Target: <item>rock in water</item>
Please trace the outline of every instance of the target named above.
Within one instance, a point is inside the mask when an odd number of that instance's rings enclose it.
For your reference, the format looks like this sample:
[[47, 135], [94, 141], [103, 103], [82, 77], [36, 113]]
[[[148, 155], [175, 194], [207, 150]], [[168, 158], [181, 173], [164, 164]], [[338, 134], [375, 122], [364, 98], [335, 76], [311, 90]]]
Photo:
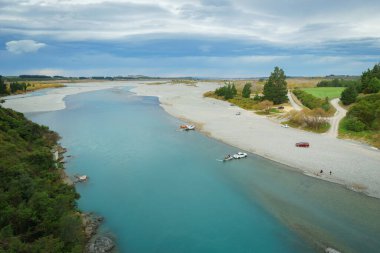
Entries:
[[88, 248], [88, 253], [105, 253], [109, 252], [113, 249], [115, 245], [113, 241], [109, 238], [104, 236], [99, 236], [101, 237], [97, 237], [93, 242], [89, 243]]

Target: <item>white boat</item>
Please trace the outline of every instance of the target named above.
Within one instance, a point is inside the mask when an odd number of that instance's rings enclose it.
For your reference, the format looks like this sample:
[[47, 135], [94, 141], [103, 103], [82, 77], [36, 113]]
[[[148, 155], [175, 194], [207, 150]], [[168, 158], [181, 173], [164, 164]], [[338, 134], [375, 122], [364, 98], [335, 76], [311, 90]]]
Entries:
[[77, 182], [86, 182], [88, 180], [88, 176], [86, 175], [75, 175], [75, 176], [77, 180]]
[[185, 131], [186, 130], [195, 130], [195, 126], [193, 125], [186, 125]]
[[223, 162], [228, 161], [234, 159], [234, 157], [233, 156], [229, 154], [229, 155], [226, 156], [223, 160]]
[[247, 153], [239, 152], [238, 153], [233, 155], [233, 158], [238, 159], [242, 158], [246, 158], [247, 157]]

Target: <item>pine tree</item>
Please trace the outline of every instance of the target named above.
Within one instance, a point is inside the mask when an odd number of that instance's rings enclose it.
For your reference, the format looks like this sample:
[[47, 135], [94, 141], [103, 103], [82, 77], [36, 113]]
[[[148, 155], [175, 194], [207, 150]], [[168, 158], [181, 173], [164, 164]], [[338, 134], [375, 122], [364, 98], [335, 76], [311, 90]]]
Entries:
[[[366, 71], [362, 73], [361, 80], [361, 90], [359, 90], [359, 92], [370, 93], [376, 93], [377, 91], [376, 92], [377, 88], [373, 89], [373, 84], [374, 83], [370, 84], [373, 78], [375, 78], [380, 79], [380, 63], [376, 64], [375, 64], [373, 68]], [[372, 87], [369, 86], [371, 85]]]
[[285, 80], [286, 78], [284, 71], [280, 68], [276, 66], [274, 70], [271, 74], [267, 82], [265, 83], [264, 88], [264, 92], [265, 99], [272, 101], [273, 101], [274, 104], [279, 104], [283, 103], [287, 101], [287, 84]]
[[7, 90], [6, 85], [1, 75], [0, 76], [0, 95], [4, 95], [7, 94]]
[[242, 91], [242, 96], [245, 98], [249, 98], [251, 93], [251, 85], [252, 87], [251, 83], [246, 83]]
[[353, 103], [355, 102], [358, 95], [358, 93], [354, 85], [351, 85], [344, 90], [341, 95], [341, 100], [344, 105], [348, 105]]
[[373, 77], [368, 84], [367, 88], [366, 89], [365, 91], [364, 89], [364, 93], [376, 93], [380, 91], [380, 81], [377, 77]]
[[234, 84], [233, 83], [231, 89], [233, 96], [236, 96], [237, 94], [237, 90]]

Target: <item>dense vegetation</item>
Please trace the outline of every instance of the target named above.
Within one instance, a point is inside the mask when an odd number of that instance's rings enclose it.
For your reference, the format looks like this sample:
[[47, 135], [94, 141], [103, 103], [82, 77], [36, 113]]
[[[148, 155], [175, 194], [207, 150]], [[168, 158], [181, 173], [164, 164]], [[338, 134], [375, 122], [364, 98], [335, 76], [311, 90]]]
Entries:
[[344, 105], [349, 105], [355, 102], [357, 98], [358, 94], [356, 87], [353, 85], [351, 85], [345, 89], [342, 93], [340, 99]]
[[7, 92], [7, 87], [4, 81], [2, 76], [0, 74], [0, 96], [2, 95], [6, 95], [8, 91]]
[[379, 63], [373, 66], [373, 68], [366, 71], [362, 73], [361, 80], [361, 86], [359, 90], [357, 91], [367, 94], [372, 93], [376, 93], [380, 91], [380, 63]]
[[[347, 118], [355, 122], [362, 127], [360, 127], [359, 131], [364, 130], [380, 130], [380, 94], [373, 94], [360, 98], [356, 104], [350, 108], [347, 114]], [[356, 126], [352, 128], [348, 126], [348, 130], [357, 131]]]
[[345, 137], [362, 140], [364, 140], [379, 148], [380, 148], [380, 93], [364, 96], [358, 99], [357, 103], [350, 108], [348, 112], [346, 117], [342, 121], [340, 125], [340, 136]]
[[360, 81], [356, 80], [339, 79], [335, 78], [337, 79], [329, 80], [323, 80], [317, 83], [317, 87], [347, 87], [351, 85], [358, 85]]
[[237, 90], [234, 84], [232, 84], [228, 83], [228, 84], [215, 90], [215, 94], [218, 96], [224, 97], [226, 100], [234, 98], [237, 94]]
[[274, 70], [271, 74], [265, 84], [263, 92], [265, 99], [271, 101], [275, 104], [279, 104], [287, 102], [288, 98], [287, 97], [287, 84], [285, 80], [286, 78], [284, 71], [280, 68], [276, 66]]
[[330, 124], [328, 122], [328, 118], [326, 117], [330, 116], [324, 110], [320, 108], [317, 108], [312, 110], [306, 109], [299, 111], [291, 110], [285, 117], [289, 120], [283, 123], [285, 123], [291, 125], [289, 126], [300, 128], [306, 130], [315, 132], [320, 133], [326, 132], [330, 128]]
[[39, 90], [37, 89], [53, 88], [64, 87], [64, 85], [57, 83], [36, 82], [26, 83], [28, 82], [13, 81], [9, 81], [9, 79], [6, 83], [4, 79], [1, 75], [0, 78], [0, 96], [7, 96], [5, 95], [24, 93], [30, 91]]
[[303, 105], [310, 109], [322, 108], [323, 109], [326, 111], [330, 110], [330, 104], [328, 99], [322, 99], [318, 98], [303, 90], [298, 89], [294, 89], [296, 90], [293, 90], [294, 95], [301, 101]]
[[0, 252], [18, 253], [49, 252], [83, 252], [84, 246], [84, 238], [80, 216], [76, 209], [76, 200], [79, 196], [73, 187], [63, 183], [61, 177], [61, 169], [56, 167], [51, 150], [56, 144], [58, 136], [47, 128], [33, 123], [27, 119], [20, 113], [0, 107], [0, 233]]
[[356, 97], [357, 99], [359, 93], [369, 94], [376, 93], [380, 91], [380, 64], [376, 64], [373, 68], [363, 72], [360, 79], [360, 82], [356, 82], [349, 85], [347, 85], [347, 87], [343, 93], [342, 92], [341, 101], [342, 101], [344, 105], [349, 105], [355, 102], [356, 102]]

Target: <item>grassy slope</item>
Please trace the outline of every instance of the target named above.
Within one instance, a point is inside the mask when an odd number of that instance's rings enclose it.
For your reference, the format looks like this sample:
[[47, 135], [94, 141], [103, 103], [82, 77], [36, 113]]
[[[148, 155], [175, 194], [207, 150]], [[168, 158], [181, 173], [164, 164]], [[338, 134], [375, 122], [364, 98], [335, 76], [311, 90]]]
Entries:
[[304, 91], [316, 97], [323, 99], [327, 97], [331, 100], [331, 99], [340, 97], [341, 94], [345, 87], [316, 87], [314, 88], [303, 88]]

